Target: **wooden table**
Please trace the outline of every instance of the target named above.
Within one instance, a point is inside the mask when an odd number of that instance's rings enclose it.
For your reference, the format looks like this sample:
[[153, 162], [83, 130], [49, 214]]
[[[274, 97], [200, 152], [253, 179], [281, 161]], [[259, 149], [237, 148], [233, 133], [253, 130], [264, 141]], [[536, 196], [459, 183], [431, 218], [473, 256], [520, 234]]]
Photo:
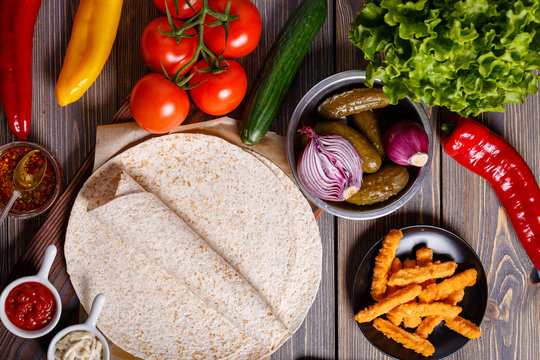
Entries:
[[[519, 243], [497, 198], [486, 182], [463, 168], [441, 151], [437, 140], [431, 171], [421, 189], [407, 205], [392, 215], [372, 221], [348, 221], [325, 214], [318, 219], [323, 245], [323, 278], [318, 296], [304, 323], [297, 333], [273, 355], [272, 359], [384, 359], [384, 355], [368, 343], [353, 320], [351, 297], [353, 277], [363, 255], [371, 245], [391, 228], [417, 224], [430, 224], [445, 227], [466, 239], [480, 256], [488, 277], [489, 293], [488, 307], [482, 324], [483, 338], [470, 342], [450, 358], [455, 359], [537, 359], [540, 353], [540, 332], [537, 327], [540, 320], [540, 286], [533, 284], [539, 280], [531, 275], [532, 265]], [[63, 168], [65, 184], [69, 182], [94, 145], [96, 126], [108, 123], [129, 94], [134, 84], [146, 71], [139, 50], [139, 38], [146, 24], [160, 14], [150, 0], [125, 1], [122, 17], [113, 51], [100, 77], [81, 100], [64, 108], [57, 105], [54, 95], [54, 86], [62, 65], [78, 1], [44, 0], [36, 25], [33, 55], [33, 122], [29, 140], [46, 146], [56, 154]], [[310, 87], [326, 77], [341, 71], [366, 67], [361, 52], [347, 41], [348, 25], [361, 8], [361, 1], [339, 0], [330, 4], [328, 19], [301, 67], [273, 129], [284, 135], [290, 117], [297, 103]], [[540, 175], [540, 96], [530, 96], [524, 105], [511, 105], [504, 114], [491, 113], [481, 117], [482, 122], [506, 138], [522, 155], [538, 179]], [[276, 35], [300, 0], [255, 0], [263, 19], [263, 32], [258, 50], [239, 61], [245, 66], [251, 85]], [[27, 243], [45, 219], [41, 217], [25, 221], [8, 221], [0, 225], [0, 281], [5, 279]], [[1, 114], [0, 127], [0, 145], [15, 140]], [[429, 110], [435, 129], [449, 115], [443, 109]], [[240, 117], [238, 109], [231, 116]]]

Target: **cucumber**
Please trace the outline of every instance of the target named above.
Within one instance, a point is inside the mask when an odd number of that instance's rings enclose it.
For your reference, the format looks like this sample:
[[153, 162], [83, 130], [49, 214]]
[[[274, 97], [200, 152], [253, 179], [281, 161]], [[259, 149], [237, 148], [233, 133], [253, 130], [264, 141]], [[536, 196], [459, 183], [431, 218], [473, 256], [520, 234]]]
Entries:
[[281, 31], [267, 56], [245, 106], [240, 129], [242, 141], [248, 145], [253, 145], [262, 139], [276, 117], [300, 65], [315, 37], [326, 20], [328, 9], [327, 0], [304, 0], [293, 13]]

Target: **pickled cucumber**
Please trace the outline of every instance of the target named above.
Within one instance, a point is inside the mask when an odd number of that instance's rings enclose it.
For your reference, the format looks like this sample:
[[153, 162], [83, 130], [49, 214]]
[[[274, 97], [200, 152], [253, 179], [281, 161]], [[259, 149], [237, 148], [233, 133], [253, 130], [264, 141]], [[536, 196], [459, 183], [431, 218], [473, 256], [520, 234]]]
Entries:
[[376, 118], [372, 111], [365, 111], [360, 113], [354, 114], [350, 116], [350, 119], [356, 128], [364, 135], [369, 139], [379, 154], [383, 157], [385, 156], [385, 153], [377, 119]]
[[324, 117], [330, 119], [338, 119], [342, 117], [377, 108], [385, 107], [389, 105], [388, 99], [381, 88], [356, 88], [358, 89], [349, 90], [335, 95], [325, 100], [319, 105], [318, 110], [319, 114]]
[[405, 188], [409, 180], [409, 174], [406, 167], [394, 164], [384, 165], [377, 173], [364, 176], [360, 190], [345, 201], [358, 205], [369, 205], [386, 200], [392, 196], [396, 195]]
[[375, 173], [380, 167], [382, 162], [382, 158], [366, 137], [354, 129], [343, 123], [332, 121], [325, 121], [317, 123], [314, 129], [316, 134], [321, 136], [332, 135], [338, 135], [343, 137], [351, 142], [358, 152], [363, 161], [363, 171], [367, 173]]

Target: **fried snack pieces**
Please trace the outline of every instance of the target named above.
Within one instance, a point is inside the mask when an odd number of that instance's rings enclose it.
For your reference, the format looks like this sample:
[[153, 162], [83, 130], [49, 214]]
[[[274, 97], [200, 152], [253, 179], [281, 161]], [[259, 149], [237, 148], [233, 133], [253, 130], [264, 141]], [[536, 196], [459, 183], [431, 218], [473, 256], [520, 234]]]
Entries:
[[[392, 262], [392, 264], [390, 270], [388, 274], [388, 278], [394, 273], [402, 269], [402, 264], [401, 260], [397, 257], [396, 256]], [[399, 287], [397, 286], [387, 286], [386, 293], [386, 295], [389, 295], [393, 293], [399, 289]]]
[[[433, 250], [429, 248], [425, 247], [421, 248], [416, 251], [416, 261], [419, 267], [430, 265], [433, 261]], [[423, 288], [435, 282], [435, 279], [430, 279], [420, 284]], [[435, 263], [440, 263], [440, 260]]]
[[[414, 329], [418, 327], [421, 323], [422, 322], [422, 318], [419, 316], [405, 316], [407, 317], [403, 317], [403, 326], [407, 328], [411, 328]], [[398, 316], [397, 319], [394, 321], [399, 321], [400, 318]]]
[[[397, 315], [387, 315], [388, 320], [392, 322], [394, 325], [399, 326], [401, 322], [403, 322], [403, 326], [407, 328], [414, 328], [423, 320], [419, 317], [406, 317], [402, 318], [401, 316]], [[414, 268], [418, 265], [416, 260], [407, 258], [403, 263], [402, 269], [409, 269]], [[395, 288], [399, 289], [399, 286], [390, 286], [391, 288]], [[416, 299], [409, 302], [412, 303], [416, 302]]]
[[[433, 315], [428, 317], [424, 318], [414, 333], [424, 338], [426, 338], [431, 334], [435, 327], [441, 323], [445, 316], [439, 315]], [[444, 303], [452, 305], [456, 305], [463, 299], [464, 295], [464, 288], [451, 294], [450, 296], [443, 300]], [[399, 317], [396, 315], [397, 319]]]
[[413, 268], [406, 269], [402, 269], [392, 275], [388, 281], [388, 285], [393, 286], [404, 286], [413, 283], [421, 283], [431, 279], [444, 278], [453, 275], [457, 267], [457, 263], [450, 261], [439, 264], [432, 263], [422, 267], [417, 266]]
[[451, 294], [456, 291], [461, 290], [476, 283], [477, 273], [476, 269], [468, 269], [443, 281], [438, 284], [432, 284], [426, 287], [419, 296], [420, 302], [428, 303], [448, 297]]
[[404, 330], [399, 327], [394, 325], [388, 321], [381, 318], [376, 318], [373, 322], [373, 326], [380, 331], [386, 336], [402, 344], [406, 348], [410, 349], [427, 357], [432, 355], [435, 351], [434, 346], [430, 342], [423, 338], [422, 338], [415, 334], [410, 333]]
[[423, 338], [427, 338], [433, 331], [435, 327], [441, 323], [444, 319], [445, 318], [441, 315], [434, 315], [426, 317], [422, 320], [420, 324], [416, 329], [415, 334]]
[[402, 269], [402, 263], [399, 258], [395, 257], [392, 262], [390, 270], [390, 274], [389, 275], [398, 271]]
[[399, 326], [401, 323], [403, 319], [398, 315], [400, 314], [396, 314], [389, 312], [385, 315], [387, 319], [388, 320], [393, 324], [397, 326]]
[[444, 314], [444, 316], [452, 318], [457, 316], [461, 312], [462, 308], [458, 306], [446, 304], [441, 302], [434, 302], [429, 304], [421, 303], [416, 303], [404, 304], [397, 306], [388, 313], [397, 318], [411, 317], [423, 317], [435, 315], [439, 315]]
[[456, 332], [470, 339], [474, 339], [480, 337], [482, 334], [480, 330], [477, 325], [476, 325], [470, 321], [459, 316], [453, 318], [449, 317], [445, 318], [445, 323], [447, 327]]
[[448, 304], [455, 305], [456, 305], [463, 300], [465, 292], [464, 289], [461, 289], [454, 292], [442, 301], [446, 303]]
[[[432, 249], [425, 247], [417, 250], [416, 253], [416, 260], [408, 260], [406, 268], [413, 268], [417, 266], [423, 267], [429, 265], [433, 262], [433, 253]], [[406, 328], [411, 328], [413, 329], [417, 327], [421, 324], [422, 320], [421, 316], [404, 316], [403, 319], [403, 326]], [[423, 288], [428, 285], [435, 282], [435, 279], [430, 279], [420, 284]], [[401, 320], [399, 316], [395, 316], [393, 324], [394, 323]]]
[[379, 252], [379, 253], [375, 259], [375, 266], [373, 272], [373, 277], [371, 289], [371, 294], [372, 298], [378, 301], [383, 297], [386, 292], [387, 286], [387, 276], [390, 270], [397, 249], [399, 245], [400, 240], [403, 236], [401, 230], [395, 230], [393, 229], [387, 234], [382, 243], [382, 247]]
[[405, 269], [410, 269], [416, 267], [416, 260], [407, 258], [404, 262], [403, 260], [403, 264], [402, 268]]
[[362, 310], [355, 315], [355, 320], [360, 323], [364, 322], [368, 322], [384, 314], [385, 314], [399, 305], [414, 299], [419, 295], [422, 290], [421, 286], [412, 284], [406, 287], [396, 291], [396, 292], [384, 298], [378, 303], [374, 304], [363, 310]]
[[[408, 258], [402, 261], [395, 256], [401, 238], [403, 234], [397, 230], [391, 230], [383, 240], [383, 244], [376, 258], [372, 284], [370, 292], [376, 303], [358, 312], [354, 318], [359, 322], [368, 322], [373, 320], [373, 326], [387, 337], [425, 356], [430, 356], [435, 352], [435, 348], [427, 339], [437, 325], [443, 322], [449, 328], [465, 337], [473, 339], [482, 335], [477, 325], [459, 316], [462, 310], [457, 304], [463, 299], [466, 287], [474, 285], [478, 275], [476, 269], [469, 269], [454, 275], [458, 265], [452, 261], [442, 262], [434, 259], [433, 249], [425, 247], [416, 250], [414, 259]], [[409, 331], [402, 328], [414, 329]]]
[[429, 265], [433, 260], [433, 250], [429, 248], [425, 247], [421, 248], [416, 251], [416, 261], [417, 265], [421, 267]]

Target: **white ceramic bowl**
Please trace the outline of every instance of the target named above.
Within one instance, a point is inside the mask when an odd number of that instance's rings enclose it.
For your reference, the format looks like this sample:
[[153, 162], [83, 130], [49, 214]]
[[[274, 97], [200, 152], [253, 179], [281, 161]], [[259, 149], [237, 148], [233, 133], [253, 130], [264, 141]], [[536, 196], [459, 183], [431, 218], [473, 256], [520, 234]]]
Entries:
[[[62, 303], [58, 292], [54, 286], [49, 282], [48, 277], [49, 273], [57, 252], [55, 245], [50, 245], [46, 250], [41, 267], [37, 275], [20, 278], [9, 284], [2, 292], [0, 296], [0, 318], [2, 322], [10, 332], [20, 337], [27, 338], [35, 338], [43, 336], [51, 331], [57, 324], [60, 318], [62, 310]], [[8, 294], [17, 286], [26, 282], [36, 282], [41, 284], [48, 288], [54, 296], [56, 304], [56, 311], [54, 316], [49, 324], [43, 328], [32, 331], [26, 331], [17, 327], [9, 320], [5, 311], [5, 304]]]
[[49, 345], [47, 353], [47, 360], [54, 360], [54, 355], [56, 348], [56, 343], [67, 334], [73, 331], [87, 331], [95, 335], [99, 339], [103, 346], [103, 355], [102, 360], [110, 360], [110, 350], [107, 342], [104, 336], [99, 331], [96, 326], [97, 320], [105, 302], [105, 296], [102, 294], [98, 294], [93, 301], [90, 313], [86, 322], [80, 324], [67, 327], [54, 336]]

